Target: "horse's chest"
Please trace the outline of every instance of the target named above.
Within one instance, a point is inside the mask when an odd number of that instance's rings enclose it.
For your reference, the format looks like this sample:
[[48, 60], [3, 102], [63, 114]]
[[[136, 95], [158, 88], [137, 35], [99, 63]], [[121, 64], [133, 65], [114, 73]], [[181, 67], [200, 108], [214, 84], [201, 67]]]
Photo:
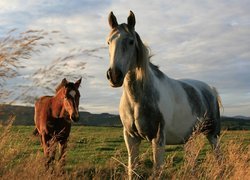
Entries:
[[47, 128], [49, 132], [50, 135], [53, 136], [57, 136], [55, 137], [59, 140], [60, 139], [67, 139], [69, 136], [71, 128], [71, 123], [67, 121], [62, 118], [55, 118], [57, 119], [53, 119], [47, 122]]
[[129, 133], [134, 136], [138, 136], [144, 139], [146, 139], [150, 141], [156, 137], [159, 128], [159, 124], [163, 121], [163, 118], [160, 111], [156, 108], [157, 105], [153, 103], [152, 104], [148, 103], [144, 103], [144, 104], [134, 106], [129, 108], [129, 112], [128, 110], [120, 114], [126, 114], [123, 116], [121, 116], [122, 121], [124, 126]]

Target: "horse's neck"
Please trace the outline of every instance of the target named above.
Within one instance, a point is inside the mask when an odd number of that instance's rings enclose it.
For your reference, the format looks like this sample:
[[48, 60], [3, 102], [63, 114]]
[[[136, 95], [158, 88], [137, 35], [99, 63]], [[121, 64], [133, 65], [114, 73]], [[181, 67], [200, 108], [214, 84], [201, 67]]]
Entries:
[[138, 102], [143, 98], [149, 93], [150, 93], [150, 86], [152, 86], [152, 75], [149, 70], [149, 67], [150, 66], [145, 67], [148, 68], [146, 71], [144, 68], [143, 73], [140, 69], [136, 69], [128, 72], [128, 73], [126, 76], [124, 84], [124, 91], [129, 94], [132, 98], [133, 101]]
[[63, 106], [63, 96], [62, 98], [60, 93], [57, 93], [53, 98], [52, 96], [51, 103], [51, 107], [52, 115], [55, 119], [56, 118], [62, 117], [63, 114], [61, 113], [64, 111]]

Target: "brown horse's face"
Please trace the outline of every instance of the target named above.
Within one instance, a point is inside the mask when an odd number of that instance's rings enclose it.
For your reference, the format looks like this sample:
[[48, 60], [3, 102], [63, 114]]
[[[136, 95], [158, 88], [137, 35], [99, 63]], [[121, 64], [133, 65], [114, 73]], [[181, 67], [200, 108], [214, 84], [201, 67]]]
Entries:
[[65, 109], [65, 111], [67, 111], [69, 115], [70, 119], [71, 120], [75, 122], [79, 120], [79, 113], [78, 109], [79, 103], [79, 97], [77, 97], [76, 92], [74, 90], [70, 90], [70, 93], [64, 97], [63, 105]]
[[80, 85], [81, 81], [81, 79], [74, 83], [67, 83], [64, 88], [64, 97], [63, 104], [64, 110], [68, 113], [70, 120], [75, 122], [79, 121], [79, 104], [80, 94], [78, 89]]

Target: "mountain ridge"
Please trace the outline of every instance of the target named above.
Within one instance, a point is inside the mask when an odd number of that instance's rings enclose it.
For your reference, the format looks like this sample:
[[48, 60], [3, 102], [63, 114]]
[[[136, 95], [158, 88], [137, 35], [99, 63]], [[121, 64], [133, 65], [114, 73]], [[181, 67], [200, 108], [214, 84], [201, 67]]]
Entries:
[[[34, 107], [29, 106], [11, 105], [2, 105], [4, 104], [0, 105], [0, 119], [3, 123], [7, 121], [10, 115], [14, 115], [16, 116], [15, 120], [13, 124], [16, 125], [34, 125]], [[122, 126], [119, 116], [120, 115], [116, 115], [107, 113], [96, 114], [85, 111], [80, 111], [80, 118], [79, 122], [72, 124], [74, 125], [78, 125], [99, 126]]]
[[[11, 105], [2, 104], [1, 106], [0, 104], [0, 121], [2, 124], [6, 123], [10, 115], [15, 115], [16, 119], [13, 124], [16, 125], [34, 125], [34, 107], [29, 106]], [[98, 126], [103, 126], [122, 127], [122, 124], [119, 115], [104, 113], [97, 114], [85, 111], [80, 111], [80, 121], [76, 123], [72, 124], [75, 125]], [[249, 117], [241, 116], [235, 116], [231, 117], [227, 116], [223, 116], [221, 117], [222, 129], [233, 130], [250, 130], [250, 119]]]

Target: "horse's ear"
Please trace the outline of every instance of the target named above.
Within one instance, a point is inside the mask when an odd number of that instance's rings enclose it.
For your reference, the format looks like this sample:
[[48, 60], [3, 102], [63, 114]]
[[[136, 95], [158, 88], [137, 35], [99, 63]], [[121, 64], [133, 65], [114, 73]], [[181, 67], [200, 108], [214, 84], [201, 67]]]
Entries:
[[117, 20], [115, 16], [112, 11], [111, 11], [108, 18], [109, 24], [111, 28], [112, 29], [113, 29], [118, 26]]
[[130, 28], [133, 29], [134, 29], [135, 25], [136, 22], [134, 13], [130, 10], [130, 13], [127, 19], [127, 23]]
[[75, 82], [75, 86], [77, 87], [77, 90], [80, 86], [82, 78], [81, 78]]
[[66, 79], [67, 78], [64, 78], [61, 83], [61, 84], [65, 86], [68, 82]]
[[65, 87], [68, 83], [68, 81], [66, 79], [65, 77], [57, 87], [56, 89], [56, 93], [63, 87]]

